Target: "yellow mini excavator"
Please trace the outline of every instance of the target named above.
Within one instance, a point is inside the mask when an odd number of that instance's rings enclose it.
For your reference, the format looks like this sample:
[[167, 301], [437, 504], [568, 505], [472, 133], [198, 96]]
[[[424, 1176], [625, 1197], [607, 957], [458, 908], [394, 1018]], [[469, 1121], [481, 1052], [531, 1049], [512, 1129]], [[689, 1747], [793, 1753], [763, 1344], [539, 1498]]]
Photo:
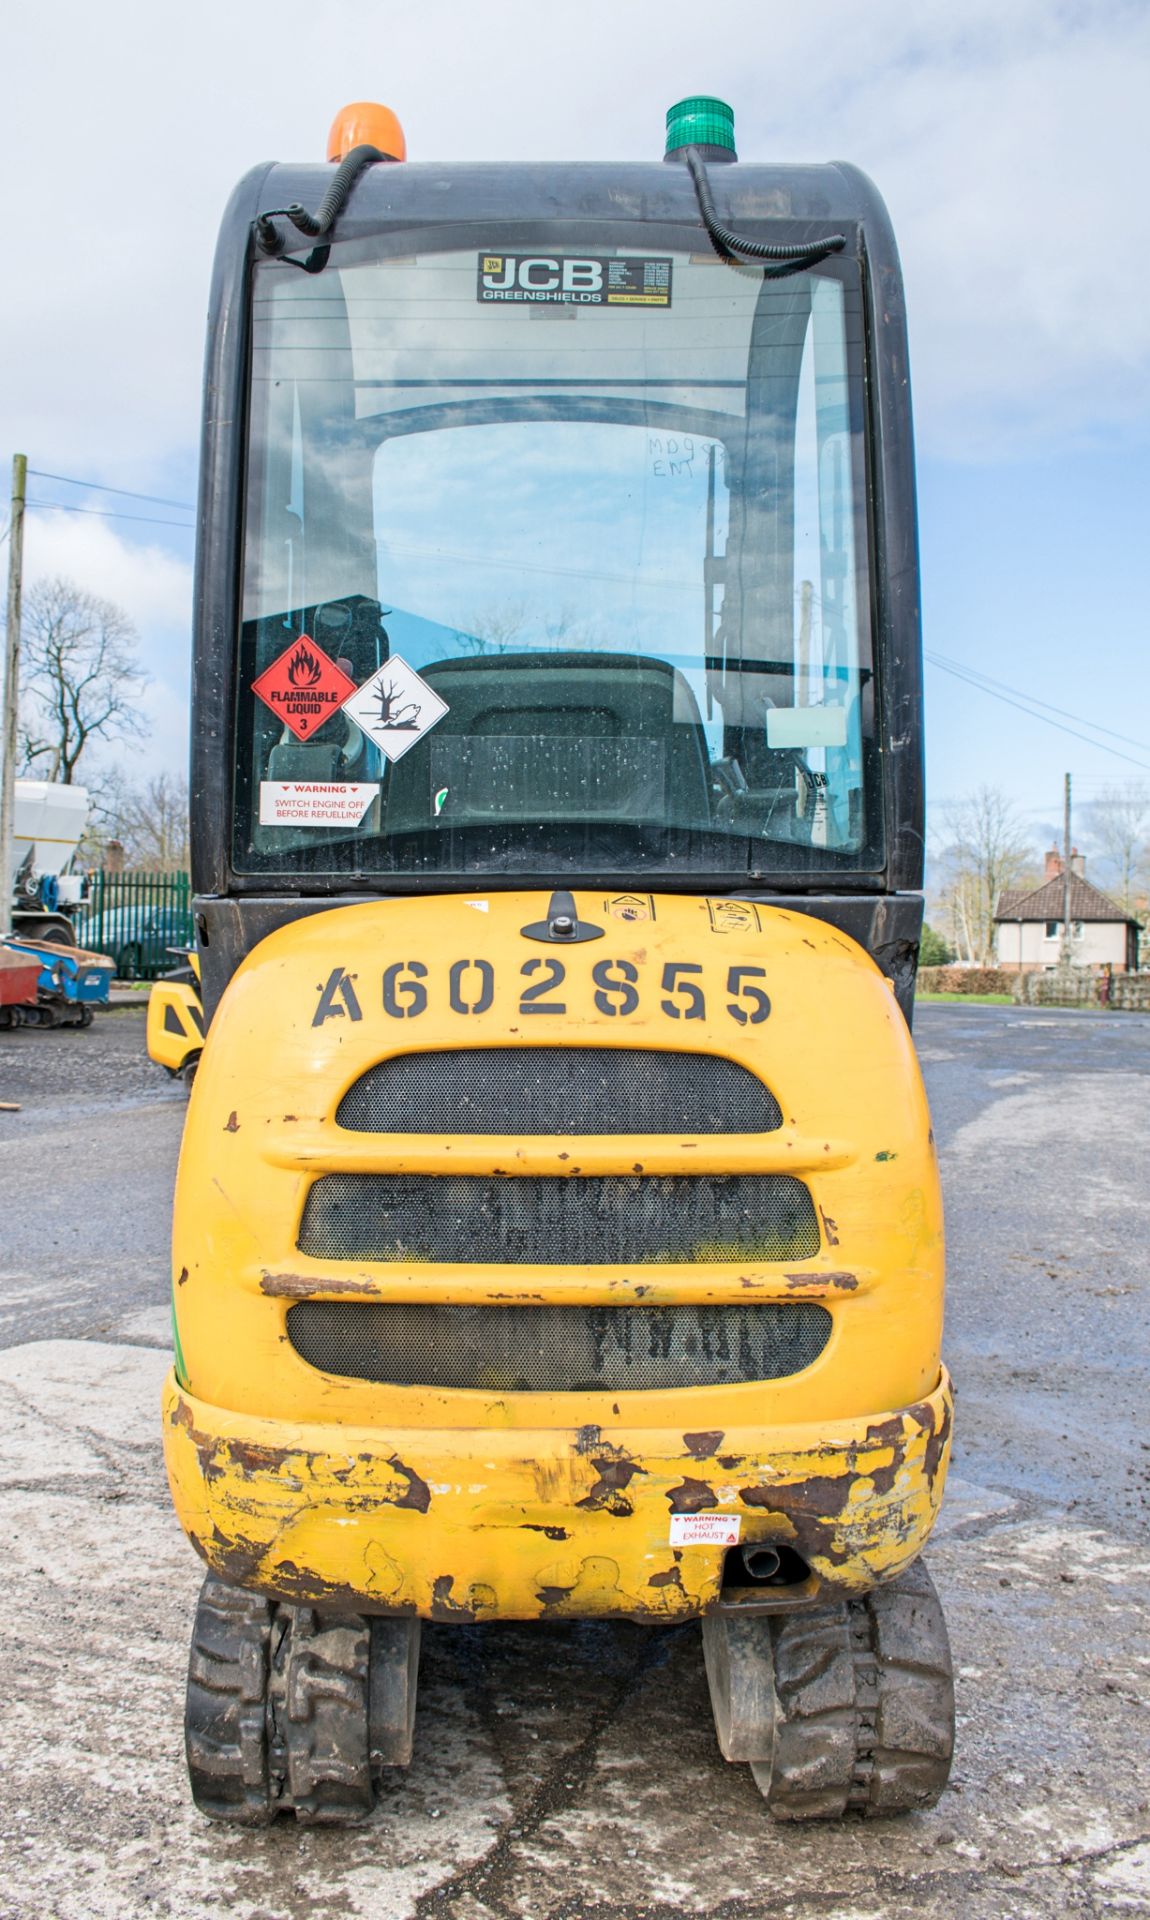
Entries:
[[852, 166], [737, 163], [731, 109], [700, 97], [671, 108], [664, 161], [523, 166], [408, 164], [395, 116], [361, 104], [336, 119], [327, 165], [260, 167], [234, 193], [216, 254], [206, 378], [193, 725], [193, 882], [207, 1036], [186, 1123], [174, 1222], [175, 1361], [162, 1404], [167, 1466], [179, 1519], [208, 1568], [193, 1630], [186, 1722], [192, 1793], [206, 1815], [243, 1823], [362, 1820], [385, 1769], [410, 1763], [422, 1621], [699, 1620], [719, 1745], [784, 1820], [930, 1806], [948, 1777], [953, 1686], [943, 1615], [921, 1559], [946, 1479], [952, 1399], [941, 1355], [944, 1243], [932, 1131], [908, 1025], [922, 912], [922, 705], [912, 442], [902, 281], [884, 205]]

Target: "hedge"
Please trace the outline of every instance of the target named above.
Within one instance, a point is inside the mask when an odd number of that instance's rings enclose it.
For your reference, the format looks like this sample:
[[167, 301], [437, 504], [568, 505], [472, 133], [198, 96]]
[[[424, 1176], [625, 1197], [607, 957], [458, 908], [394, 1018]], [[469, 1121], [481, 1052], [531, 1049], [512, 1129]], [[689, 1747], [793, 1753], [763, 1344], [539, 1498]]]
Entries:
[[1011, 994], [1013, 990], [1014, 975], [998, 968], [984, 967], [939, 966], [935, 967], [920, 967], [917, 974], [917, 991], [928, 993], [946, 993], [970, 995]]

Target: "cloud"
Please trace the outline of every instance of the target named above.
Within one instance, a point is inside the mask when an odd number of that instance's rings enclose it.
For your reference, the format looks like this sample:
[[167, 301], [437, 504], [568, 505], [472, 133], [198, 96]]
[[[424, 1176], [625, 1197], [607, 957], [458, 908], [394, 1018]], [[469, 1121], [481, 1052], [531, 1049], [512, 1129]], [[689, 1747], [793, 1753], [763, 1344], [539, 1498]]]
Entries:
[[[7, 199], [8, 294], [0, 318], [0, 365], [20, 371], [5, 397], [6, 434], [43, 466], [168, 493], [158, 480], [195, 447], [204, 315], [215, 229], [233, 181], [260, 159], [321, 157], [330, 117], [343, 101], [381, 90], [403, 118], [415, 159], [659, 158], [663, 109], [682, 94], [713, 88], [734, 103], [744, 158], [853, 159], [875, 177], [892, 208], [906, 266], [920, 423], [928, 447], [974, 459], [1069, 447], [1111, 432], [1144, 433], [1150, 412], [1150, 307], [1141, 290], [1147, 219], [1142, 147], [1150, 82], [1150, 9], [1143, 0], [1010, 0], [731, 0], [708, 32], [695, 0], [620, 7], [615, 0], [426, 1], [419, 10], [379, 6], [379, 0], [328, 0], [321, 32], [312, 0], [205, 1], [190, 11], [119, 0], [111, 16], [81, 0], [57, 0], [53, 8], [17, 11], [6, 25], [5, 69], [20, 76], [0, 121]], [[448, 45], [465, 58], [466, 86], [443, 63]]]
[[187, 657], [191, 618], [192, 573], [190, 564], [157, 545], [137, 545], [126, 540], [104, 521], [74, 518], [64, 513], [38, 512], [28, 514], [25, 529], [25, 572], [27, 585], [57, 574], [72, 578], [89, 591], [113, 601], [127, 613], [145, 642], [165, 637]]

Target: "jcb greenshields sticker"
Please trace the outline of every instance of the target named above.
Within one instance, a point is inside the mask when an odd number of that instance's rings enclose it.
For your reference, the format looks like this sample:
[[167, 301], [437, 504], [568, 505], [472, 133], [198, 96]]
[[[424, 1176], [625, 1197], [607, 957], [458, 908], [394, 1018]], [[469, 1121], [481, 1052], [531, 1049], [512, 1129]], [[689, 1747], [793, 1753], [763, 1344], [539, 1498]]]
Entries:
[[673, 261], [667, 257], [479, 253], [477, 263], [477, 298], [481, 303], [566, 304], [593, 307], [671, 307]]

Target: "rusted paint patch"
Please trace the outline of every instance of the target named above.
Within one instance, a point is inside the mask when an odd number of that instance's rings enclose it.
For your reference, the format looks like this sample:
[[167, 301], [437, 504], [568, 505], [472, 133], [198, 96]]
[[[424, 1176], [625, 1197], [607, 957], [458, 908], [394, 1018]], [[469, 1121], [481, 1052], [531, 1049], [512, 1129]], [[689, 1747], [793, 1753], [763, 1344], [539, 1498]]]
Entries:
[[724, 1438], [724, 1430], [713, 1430], [701, 1432], [684, 1433], [683, 1438], [684, 1446], [688, 1454], [693, 1458], [701, 1461], [715, 1455]]
[[634, 1461], [617, 1449], [613, 1449], [602, 1457], [595, 1457], [592, 1463], [600, 1477], [589, 1493], [575, 1504], [580, 1508], [590, 1511], [606, 1511], [617, 1517], [630, 1517], [634, 1511], [632, 1502], [625, 1497], [625, 1490], [636, 1474], [642, 1471]]
[[857, 1475], [849, 1473], [836, 1476], [814, 1475], [788, 1486], [750, 1486], [740, 1489], [740, 1499], [749, 1507], [782, 1514], [792, 1518], [797, 1515], [821, 1521], [839, 1517], [848, 1501]]
[[676, 1565], [669, 1570], [651, 1575], [648, 1580], [647, 1585], [656, 1589], [672, 1586], [677, 1587], [680, 1591], [684, 1591], [680, 1566]]
[[705, 1482], [687, 1477], [679, 1485], [669, 1490], [667, 1496], [671, 1513], [690, 1514], [717, 1508], [718, 1500], [714, 1490]]
[[539, 1532], [549, 1539], [555, 1541], [563, 1541], [569, 1538], [569, 1531], [564, 1527], [556, 1525], [547, 1525], [540, 1523], [533, 1523], [523, 1522], [522, 1526], [524, 1530]]
[[813, 1289], [842, 1291], [844, 1292], [856, 1290], [859, 1284], [857, 1276], [850, 1272], [789, 1272], [784, 1275], [785, 1282], [789, 1290]]
[[230, 1114], [223, 1130], [233, 1134], [239, 1131], [239, 1124], [236, 1111], [234, 1109]]
[[407, 1482], [407, 1491], [402, 1497], [387, 1502], [397, 1507], [413, 1509], [421, 1513], [426, 1513], [430, 1507], [431, 1495], [428, 1485], [420, 1476], [397, 1458], [392, 1457], [387, 1464]]
[[[903, 1416], [901, 1412], [888, 1416], [882, 1420], [868, 1424], [862, 1446], [865, 1450], [875, 1450], [888, 1447], [901, 1451], [904, 1445], [905, 1433]], [[853, 1451], [853, 1456], [856, 1460], [860, 1449], [856, 1447]]]
[[[259, 1583], [259, 1590], [276, 1599], [290, 1603], [319, 1606], [328, 1606], [341, 1611], [362, 1611], [367, 1594], [359, 1587], [324, 1579], [311, 1568], [303, 1568], [290, 1559], [284, 1559], [262, 1574]], [[411, 1617], [417, 1610], [414, 1602], [389, 1602], [385, 1609], [387, 1617]], [[216, 1565], [215, 1556], [211, 1556], [211, 1564]]]
[[289, 1455], [285, 1450], [265, 1445], [233, 1439], [221, 1448], [214, 1448], [210, 1465], [205, 1461], [205, 1478], [218, 1478], [234, 1467], [246, 1474], [257, 1475], [270, 1473], [278, 1475], [283, 1472]]
[[829, 1246], [837, 1246], [839, 1242], [837, 1227], [837, 1222], [827, 1214], [825, 1210], [820, 1203], [819, 1210], [827, 1240]]
[[897, 1152], [889, 1150], [881, 1150], [874, 1155], [875, 1162], [888, 1162], [897, 1159]]
[[[926, 1475], [932, 1490], [939, 1467], [945, 1454], [952, 1423], [952, 1409], [948, 1403], [943, 1410], [942, 1418], [937, 1431], [931, 1430], [926, 1437], [924, 1461]], [[933, 1422], [932, 1410], [926, 1402], [919, 1408], [912, 1409], [912, 1413], [917, 1414], [925, 1424]]]
[[455, 1577], [449, 1573], [434, 1578], [430, 1608], [431, 1617], [436, 1620], [468, 1623], [476, 1620], [476, 1608], [456, 1600], [452, 1595]]
[[184, 1266], [177, 1277], [176, 1282], [176, 1286], [182, 1286], [186, 1284], [189, 1278], [189, 1272], [188, 1267]]
[[306, 1299], [325, 1294], [337, 1295], [352, 1294], [362, 1295], [378, 1291], [378, 1282], [365, 1274], [308, 1276], [292, 1273], [274, 1273], [265, 1269], [261, 1271], [260, 1290], [266, 1296], [275, 1298]]

